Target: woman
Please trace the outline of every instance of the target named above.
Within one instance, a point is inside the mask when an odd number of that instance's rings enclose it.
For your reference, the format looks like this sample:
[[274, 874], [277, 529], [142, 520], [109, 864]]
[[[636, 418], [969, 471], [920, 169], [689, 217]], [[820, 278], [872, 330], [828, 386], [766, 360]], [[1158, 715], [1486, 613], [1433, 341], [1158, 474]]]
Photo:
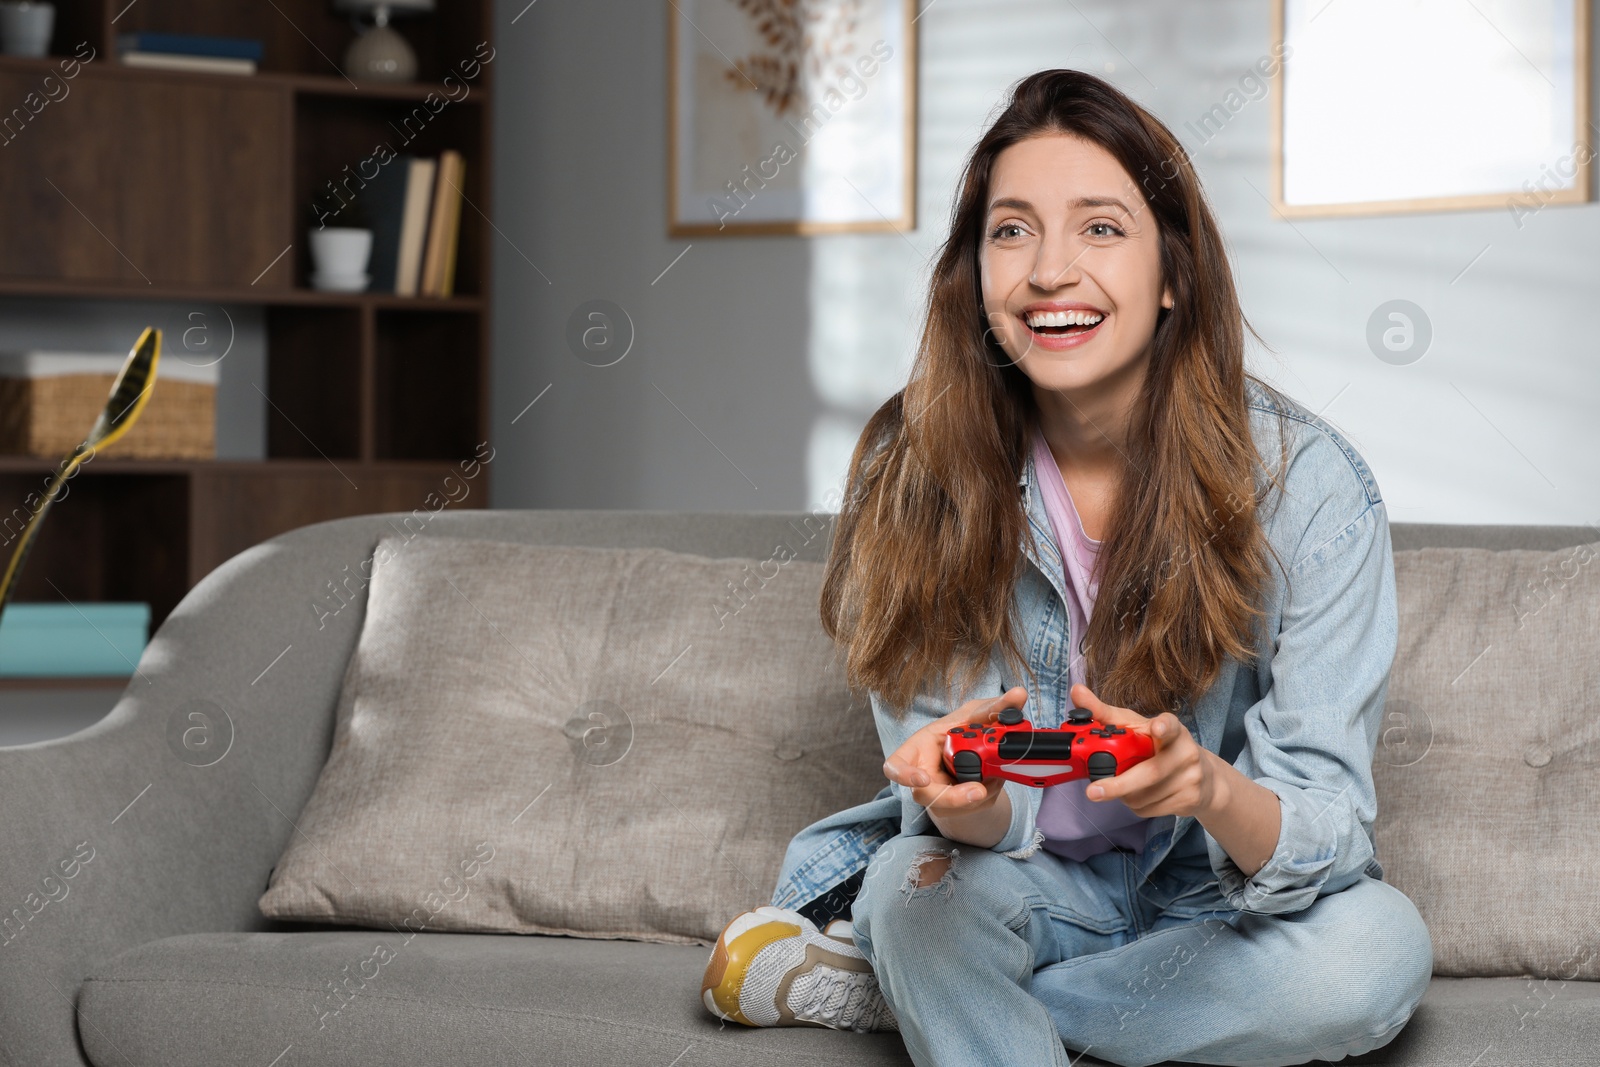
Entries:
[[[747, 1024], [898, 1030], [918, 1065], [1070, 1063], [1069, 1049], [1119, 1064], [1186, 1062], [1270, 1065], [1341, 1059], [1388, 1043], [1408, 1021], [1431, 978], [1432, 942], [1415, 906], [1382, 878], [1371, 835], [1376, 804], [1371, 769], [1398, 623], [1386, 509], [1366, 462], [1334, 429], [1244, 371], [1244, 322], [1221, 237], [1184, 151], [1163, 124], [1100, 78], [1058, 69], [1028, 76], [972, 153], [933, 278], [926, 325], [910, 382], [872, 416], [856, 448], [822, 590], [822, 624], [843, 650], [851, 683], [869, 691], [890, 781], [874, 800], [813, 824], [791, 841], [772, 904], [738, 916], [715, 945], [701, 995], [712, 1013]], [[1060, 726], [1076, 706], [1103, 726], [1147, 733], [1156, 754], [1110, 778], [1035, 788], [1002, 779], [957, 783], [941, 764], [944, 732], [1016, 708], [1037, 728]]]

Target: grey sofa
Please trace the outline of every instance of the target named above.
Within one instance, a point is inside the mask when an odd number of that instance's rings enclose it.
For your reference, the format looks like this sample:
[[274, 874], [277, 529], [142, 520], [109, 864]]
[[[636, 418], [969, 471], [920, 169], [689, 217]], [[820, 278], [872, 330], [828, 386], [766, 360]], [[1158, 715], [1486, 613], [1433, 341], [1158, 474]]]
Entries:
[[[330, 979], [368, 954], [370, 932], [268, 922], [256, 905], [329, 750], [336, 697], [361, 626], [364, 601], [356, 566], [402, 515], [372, 515], [313, 525], [272, 539], [235, 557], [201, 582], [159, 629], [111, 716], [68, 739], [0, 751], [0, 886], [7, 925], [0, 949], [0, 1061], [12, 1067], [180, 1067], [390, 1064], [908, 1064], [899, 1036], [810, 1029], [753, 1030], [717, 1024], [697, 996], [707, 948], [544, 936], [424, 934], [386, 974], [385, 986], [320, 1034], [316, 1015]], [[1517, 978], [1437, 978], [1408, 1027], [1394, 1043], [1348, 1063], [1492, 1067], [1593, 1062], [1600, 1052], [1600, 983], [1569, 982], [1543, 996], [1537, 1027], [1521, 1027], [1515, 1006], [1530, 997], [1530, 981]], [[622, 547], [651, 546], [712, 556], [762, 558], [798, 513], [471, 511], [433, 516], [425, 536]], [[1396, 549], [1433, 545], [1553, 549], [1594, 540], [1590, 528], [1395, 525]], [[202, 768], [173, 739], [203, 723], [226, 762]], [[349, 606], [333, 614], [313, 608], [339, 588]], [[827, 547], [818, 537], [803, 557], [821, 560]]]

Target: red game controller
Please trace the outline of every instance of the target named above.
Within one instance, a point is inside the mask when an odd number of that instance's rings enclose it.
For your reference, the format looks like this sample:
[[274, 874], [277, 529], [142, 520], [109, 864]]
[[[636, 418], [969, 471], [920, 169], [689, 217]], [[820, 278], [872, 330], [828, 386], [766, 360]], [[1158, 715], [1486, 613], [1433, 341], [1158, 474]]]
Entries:
[[1034, 729], [1017, 708], [1002, 709], [997, 723], [971, 723], [950, 728], [945, 738], [943, 760], [948, 771], [959, 783], [998, 777], [1033, 786], [1047, 786], [1086, 777], [1093, 781], [1114, 776], [1154, 755], [1154, 744], [1148, 735], [1110, 724], [1096, 723], [1088, 709], [1074, 708], [1068, 713], [1066, 725], [1053, 729]]

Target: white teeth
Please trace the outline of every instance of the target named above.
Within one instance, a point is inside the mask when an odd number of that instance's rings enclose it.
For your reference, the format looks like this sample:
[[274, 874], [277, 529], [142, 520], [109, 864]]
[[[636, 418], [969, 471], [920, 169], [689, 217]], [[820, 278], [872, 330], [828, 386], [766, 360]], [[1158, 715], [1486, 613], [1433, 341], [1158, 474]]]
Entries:
[[1104, 317], [1096, 312], [1075, 310], [1063, 312], [1031, 312], [1026, 317], [1026, 321], [1030, 327], [1039, 327], [1077, 325], [1095, 325]]

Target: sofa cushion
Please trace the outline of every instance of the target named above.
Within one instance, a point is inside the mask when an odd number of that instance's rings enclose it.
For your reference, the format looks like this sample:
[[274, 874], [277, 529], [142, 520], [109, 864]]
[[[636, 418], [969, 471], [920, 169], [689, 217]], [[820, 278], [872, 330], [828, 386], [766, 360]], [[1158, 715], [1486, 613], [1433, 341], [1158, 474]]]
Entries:
[[164, 939], [133, 948], [93, 971], [79, 995], [79, 1032], [96, 1067], [215, 1067], [220, 1064], [337, 1064], [346, 1065], [449, 1064], [460, 1067], [542, 1064], [583, 1065], [658, 1064], [784, 1067], [791, 1064], [908, 1066], [911, 1062], [897, 1033], [860, 1034], [817, 1028], [754, 1029], [721, 1023], [702, 1007], [697, 993], [709, 950], [694, 946], [558, 937], [330, 930], [321, 932], [191, 934]]
[[[555, 937], [424, 933], [407, 940], [394, 932], [329, 931], [313, 933], [195, 934], [164, 939], [130, 949], [90, 972], [78, 999], [78, 1024], [83, 1046], [95, 1067], [213, 1067], [222, 1064], [344, 1064], [448, 1063], [462, 1067], [531, 1063], [583, 1065], [660, 1064], [737, 1067], [909, 1065], [901, 1038], [893, 1032], [862, 1034], [809, 1027], [753, 1029], [720, 1023], [702, 1008], [696, 995], [707, 952], [698, 947]], [[1582, 1063], [1600, 1043], [1600, 983], [1549, 983], [1534, 991], [1524, 979], [1435, 979], [1405, 1029], [1388, 1046], [1339, 1062], [1340, 1067], [1420, 1067], [1424, 1065], [1507, 1067]], [[1073, 1058], [1074, 1067], [1107, 1067], [1091, 1054]]]
[[818, 614], [822, 564], [797, 560], [782, 544], [770, 559], [713, 559], [662, 550], [545, 546], [450, 538], [405, 540], [385, 537], [374, 556], [366, 616], [339, 695], [332, 751], [259, 904], [266, 916], [406, 930], [500, 931], [709, 944], [737, 912], [769, 901], [788, 840], [812, 820], [872, 798], [883, 784], [881, 751], [865, 696], [851, 693]]
[[1394, 553], [1399, 609], [1399, 639], [1374, 766], [1379, 805], [1374, 835], [1386, 879], [1415, 901], [1432, 934], [1437, 975], [1528, 975], [1559, 980], [1600, 978], [1600, 912], [1595, 908], [1594, 887], [1600, 884], [1600, 654], [1600, 542], [1552, 552], [1428, 548]]

